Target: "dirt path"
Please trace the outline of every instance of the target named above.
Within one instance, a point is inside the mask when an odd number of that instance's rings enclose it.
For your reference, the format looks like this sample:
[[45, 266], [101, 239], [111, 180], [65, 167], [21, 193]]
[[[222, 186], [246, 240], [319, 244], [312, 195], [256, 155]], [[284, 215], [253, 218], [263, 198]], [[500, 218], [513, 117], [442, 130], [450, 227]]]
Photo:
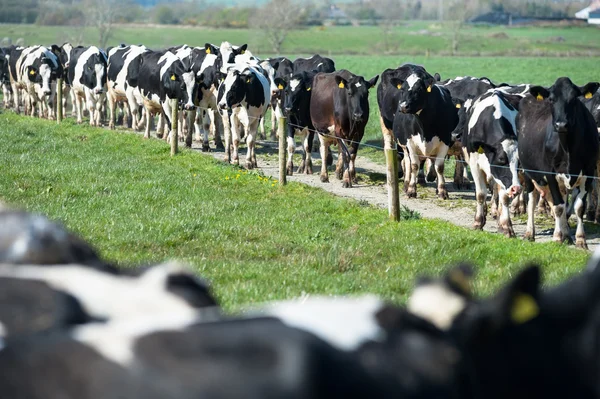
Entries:
[[[368, 179], [364, 179], [349, 189], [342, 187], [342, 182], [336, 179], [334, 173], [330, 172], [330, 183], [322, 183], [319, 178], [320, 157], [317, 153], [313, 153], [313, 175], [295, 174], [287, 177], [287, 181], [293, 181], [320, 188], [341, 197], [350, 198], [360, 201], [366, 201], [374, 205], [387, 209], [387, 193], [384, 180], [385, 174], [385, 166], [371, 161], [363, 157], [357, 156], [356, 166], [358, 174], [378, 174], [384, 179], [374, 183]], [[447, 221], [460, 226], [471, 229], [475, 213], [475, 199], [474, 190], [457, 191], [452, 186], [452, 182], [448, 182], [447, 187], [450, 199], [446, 201], [439, 200], [435, 195], [435, 188], [433, 184], [417, 188], [418, 198], [409, 200], [402, 192], [400, 198], [400, 205], [420, 213], [423, 218], [435, 218]], [[277, 143], [268, 141], [259, 142], [261, 149], [256, 151], [259, 168], [266, 176], [278, 178]], [[538, 224], [536, 218], [536, 242], [552, 241], [553, 221], [549, 219], [543, 221], [543, 227]], [[519, 240], [523, 236], [526, 228], [526, 217], [513, 218], [513, 228]], [[587, 232], [587, 241], [590, 250], [595, 250], [600, 244], [600, 234], [593, 232]], [[489, 216], [484, 231], [497, 233], [496, 221]], [[223, 161], [224, 152], [211, 152], [210, 156]], [[246, 152], [245, 145], [240, 150], [240, 159], [243, 163]], [[195, 142], [192, 148], [200, 150], [200, 146]]]

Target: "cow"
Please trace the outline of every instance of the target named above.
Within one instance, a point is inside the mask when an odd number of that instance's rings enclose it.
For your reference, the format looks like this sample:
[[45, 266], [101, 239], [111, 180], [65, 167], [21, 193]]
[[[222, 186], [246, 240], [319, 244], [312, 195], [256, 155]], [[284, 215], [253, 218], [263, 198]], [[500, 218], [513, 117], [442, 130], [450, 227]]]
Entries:
[[279, 77], [275, 80], [276, 86], [281, 87], [279, 95], [283, 102], [283, 113], [288, 120], [287, 127], [287, 142], [288, 156], [286, 170], [287, 175], [293, 175], [293, 157], [296, 146], [294, 138], [296, 132], [300, 132], [304, 134], [305, 138], [303, 144], [304, 152], [302, 161], [298, 169], [298, 173], [312, 174], [312, 160], [311, 156], [314, 134], [314, 128], [310, 114], [310, 107], [313, 79], [316, 73], [303, 71], [305, 72], [295, 74], [287, 80]]
[[587, 248], [583, 223], [587, 193], [591, 191], [593, 176], [597, 176], [597, 164], [599, 143], [596, 125], [592, 115], [578, 98], [583, 95], [594, 94], [600, 85], [596, 82], [591, 82], [581, 87], [575, 86], [569, 78], [561, 77], [549, 88], [534, 86], [529, 89], [530, 94], [520, 101], [517, 123], [520, 161], [525, 173], [525, 183], [529, 199], [527, 208], [528, 218], [525, 239], [535, 240], [534, 212], [538, 191], [552, 205], [555, 219], [553, 241], [562, 242], [570, 238], [564, 193], [573, 191], [574, 198], [573, 205], [577, 217], [576, 246]]
[[[225, 123], [230, 121], [231, 129], [225, 128], [225, 161], [239, 164], [238, 149], [240, 138], [239, 124], [243, 125], [246, 133], [247, 150], [246, 163], [247, 168], [251, 169], [257, 166], [254, 146], [259, 121], [264, 115], [270, 102], [270, 85], [261, 68], [250, 66], [246, 64], [238, 64], [230, 66], [225, 79], [218, 90], [218, 104]], [[233, 142], [233, 153], [229, 146]]]
[[329, 73], [335, 72], [335, 64], [333, 60], [329, 58], [323, 57], [317, 54], [307, 58], [298, 58], [294, 60], [292, 65], [293, 69], [292, 73], [299, 73], [305, 71], [309, 72], [310, 71]]
[[34, 46], [23, 49], [17, 58], [18, 49], [13, 50], [10, 57], [12, 86], [15, 103], [15, 109], [18, 109], [19, 103], [19, 90], [23, 91], [24, 96], [26, 113], [34, 117], [36, 108], [39, 104], [39, 117], [45, 116], [51, 119], [53, 118], [53, 111], [51, 104], [54, 99], [53, 81], [62, 76], [63, 72], [62, 68], [55, 54], [46, 47], [42, 46]]
[[[442, 199], [448, 199], [448, 195], [443, 174], [445, 157], [452, 144], [451, 134], [458, 122], [458, 112], [448, 89], [436, 83], [436, 79], [426, 71], [423, 67], [411, 64], [406, 64], [398, 68], [397, 76], [390, 77], [391, 88], [395, 87], [399, 92], [397, 97], [399, 102], [397, 105], [399, 112], [396, 112], [393, 124], [393, 130], [395, 138], [405, 153], [404, 162], [404, 178], [406, 194], [410, 198], [417, 196], [416, 188], [417, 176], [421, 159], [435, 157], [435, 168], [437, 176], [437, 195]], [[394, 105], [384, 105], [390, 108]]]
[[[586, 94], [588, 95], [580, 98], [591, 113], [594, 119], [600, 135], [600, 92], [597, 91], [594, 95]], [[588, 202], [587, 215], [587, 219], [596, 223], [600, 223], [600, 203], [597, 199], [598, 195], [598, 183], [594, 179], [592, 195]], [[600, 164], [599, 169], [600, 171]]]
[[592, 114], [600, 133], [600, 93], [596, 92], [595, 94], [591, 96], [588, 94], [582, 98], [584, 104]]
[[109, 128], [114, 130], [115, 126], [115, 108], [118, 102], [123, 105], [124, 115], [123, 121], [124, 127], [128, 127], [128, 117], [132, 116], [131, 125], [135, 130], [138, 124], [139, 115], [138, 106], [134, 93], [135, 88], [131, 87], [127, 82], [127, 76], [129, 65], [137, 56], [148, 50], [145, 46], [140, 46], [133, 45], [129, 46], [121, 46], [112, 48], [108, 54], [107, 77], [107, 99], [110, 113]]
[[50, 220], [45, 216], [18, 210], [7, 209], [0, 212], [0, 263], [21, 264], [39, 264], [50, 265], [75, 263], [95, 268], [107, 272], [115, 272], [114, 268], [101, 259], [98, 253], [93, 247], [76, 235], [72, 233], [59, 223]]
[[285, 57], [278, 57], [274, 58], [269, 58], [260, 63], [264, 67], [264, 63], [268, 63], [273, 70], [273, 74], [270, 78], [271, 88], [271, 137], [272, 139], [276, 137], [277, 126], [279, 117], [283, 116], [283, 103], [282, 98], [280, 85], [276, 83], [276, 80], [281, 79], [286, 82], [288, 82], [293, 73], [293, 64], [291, 60]]
[[82, 123], [83, 109], [85, 105], [90, 115], [90, 126], [100, 126], [101, 120], [101, 109], [105, 100], [107, 76], [106, 72], [107, 66], [107, 56], [104, 51], [95, 46], [85, 47], [79, 46], [73, 48], [70, 52], [70, 57], [68, 69], [68, 77], [75, 102], [75, 106], [77, 111], [77, 123]]
[[218, 54], [219, 59], [218, 64], [221, 73], [226, 74], [231, 66], [239, 64], [258, 66], [260, 61], [255, 57], [252, 54], [247, 48], [247, 43], [240, 46], [236, 46], [226, 41], [221, 43]]
[[[347, 188], [351, 187], [356, 178], [355, 169], [355, 161], [360, 142], [364, 134], [364, 130], [369, 118], [369, 104], [368, 97], [369, 91], [377, 82], [379, 75], [368, 81], [361, 76], [355, 75], [345, 69], [332, 73], [319, 72], [313, 77], [312, 92], [310, 103], [310, 115], [312, 123], [319, 136], [322, 164], [320, 178], [322, 182], [329, 182], [326, 159], [327, 161], [330, 144], [337, 144], [339, 153], [336, 175], [338, 179], [343, 179], [343, 187]], [[349, 148], [345, 143], [349, 142]]]
[[10, 83], [9, 64], [10, 48], [0, 48], [0, 86], [2, 87], [3, 99], [3, 104], [4, 108], [9, 108], [12, 100], [12, 89]]
[[66, 115], [66, 109], [69, 97], [71, 99], [72, 111], [72, 116], [76, 116], [76, 103], [74, 93], [71, 89], [71, 83], [69, 79], [68, 72], [68, 67], [70, 63], [71, 52], [73, 48], [72, 44], [65, 42], [62, 46], [52, 45], [51, 49], [53, 53], [57, 56], [63, 70], [63, 74], [62, 78], [63, 82], [62, 86], [63, 92], [62, 104], [63, 110], [63, 115], [67, 116]]
[[[184, 109], [189, 110], [194, 108], [194, 99], [198, 86], [198, 80], [194, 73], [186, 69], [180, 59], [170, 51], [147, 51], [140, 54], [130, 62], [127, 73], [127, 83], [139, 91], [138, 103], [143, 103], [146, 114], [146, 125], [144, 138], [150, 138], [150, 124], [153, 113], [163, 116], [161, 120], [167, 122], [169, 134], [163, 136], [167, 140], [171, 132], [172, 105], [170, 100], [175, 99], [182, 103]], [[159, 126], [158, 135], [162, 134], [162, 126]]]
[[202, 115], [202, 125], [198, 116], [195, 127], [197, 137], [202, 133], [202, 147], [203, 151], [209, 151], [210, 149], [208, 138], [209, 129], [213, 131], [216, 149], [221, 150], [225, 149], [222, 140], [224, 128], [222, 119], [217, 104], [218, 88], [221, 82], [220, 79], [222, 76], [219, 71], [218, 62], [218, 48], [211, 50], [208, 46], [204, 51], [208, 51], [201, 64], [197, 74], [199, 81], [199, 89], [202, 94], [199, 104], [199, 116]]
[[[15, 399], [37, 399], [51, 397], [94, 399], [106, 397], [126, 397], [132, 399], [168, 397], [186, 399], [204, 397], [218, 399], [250, 398], [347, 399], [370, 397], [379, 398], [388, 397], [393, 393], [387, 390], [358, 363], [353, 355], [339, 350], [312, 334], [289, 326], [273, 318], [217, 320], [200, 312], [194, 316], [176, 314], [165, 317], [152, 316], [119, 323], [88, 324], [74, 328], [67, 332], [56, 332], [26, 339], [7, 340], [6, 345], [0, 352], [0, 388], [5, 396]], [[402, 396], [403, 392], [393, 392]]]
[[486, 203], [488, 182], [491, 181], [498, 186], [501, 211], [498, 221], [498, 231], [509, 237], [515, 236], [510, 217], [509, 198], [519, 194], [521, 187], [518, 172], [519, 160], [518, 155], [516, 119], [520, 97], [505, 94], [495, 89], [491, 90], [465, 105], [467, 124], [462, 140], [473, 177], [475, 182], [477, 207], [474, 225], [474, 229], [482, 229], [486, 222]]
[[41, 282], [56, 290], [63, 292], [77, 299], [85, 313], [94, 319], [110, 321], [125, 320], [147, 315], [158, 316], [172, 314], [194, 315], [201, 308], [210, 308], [219, 313], [218, 307], [207, 283], [193, 274], [188, 267], [176, 262], [169, 262], [144, 268], [128, 273], [114, 273], [80, 264], [50, 265], [22, 264], [0, 264], [0, 277]]

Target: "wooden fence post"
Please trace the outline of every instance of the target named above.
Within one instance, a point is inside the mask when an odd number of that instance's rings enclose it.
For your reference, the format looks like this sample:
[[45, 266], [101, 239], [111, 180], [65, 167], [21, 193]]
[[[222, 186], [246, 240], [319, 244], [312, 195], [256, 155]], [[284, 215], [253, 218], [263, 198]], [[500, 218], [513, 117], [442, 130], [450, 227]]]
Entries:
[[63, 108], [62, 104], [63, 94], [63, 80], [64, 79], [60, 78], [56, 80], [56, 98], [55, 102], [56, 106], [56, 119], [58, 124], [60, 124], [63, 118]]
[[171, 157], [178, 153], [178, 99], [176, 98], [171, 100], [172, 104], [171, 127]]
[[279, 147], [279, 185], [282, 186], [287, 184], [286, 165], [286, 146], [285, 148], [286, 140], [286, 134], [287, 118], [281, 116], [278, 121]]
[[399, 189], [398, 178], [398, 153], [396, 148], [386, 148], [385, 151], [387, 178], [388, 201], [389, 217], [395, 221], [400, 221]]

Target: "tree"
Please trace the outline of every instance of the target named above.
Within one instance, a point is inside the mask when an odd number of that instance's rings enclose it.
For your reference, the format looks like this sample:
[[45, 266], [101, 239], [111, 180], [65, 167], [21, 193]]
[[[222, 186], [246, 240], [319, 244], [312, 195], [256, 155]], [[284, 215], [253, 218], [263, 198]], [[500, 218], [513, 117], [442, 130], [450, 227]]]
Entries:
[[85, 8], [86, 21], [86, 25], [97, 29], [99, 35], [98, 44], [99, 48], [106, 48], [107, 45], [112, 33], [113, 25], [119, 16], [122, 8], [129, 1], [113, 0], [84, 0], [83, 4]]
[[479, 0], [454, 0], [450, 5], [449, 10], [449, 16], [452, 21], [452, 55], [455, 55], [459, 51], [460, 32], [465, 23], [466, 22], [475, 15], [479, 8]]
[[271, 0], [256, 12], [252, 20], [252, 25], [257, 28], [262, 30], [271, 46], [272, 50], [279, 55], [283, 44], [290, 30], [297, 28], [302, 16], [302, 11], [292, 0]]
[[405, 0], [375, 0], [371, 3], [379, 18], [379, 22], [378, 24], [381, 30], [383, 41], [382, 43], [384, 52], [388, 53], [396, 50], [398, 45], [399, 40], [394, 36], [394, 32], [400, 20], [404, 19], [407, 15], [408, 2]]

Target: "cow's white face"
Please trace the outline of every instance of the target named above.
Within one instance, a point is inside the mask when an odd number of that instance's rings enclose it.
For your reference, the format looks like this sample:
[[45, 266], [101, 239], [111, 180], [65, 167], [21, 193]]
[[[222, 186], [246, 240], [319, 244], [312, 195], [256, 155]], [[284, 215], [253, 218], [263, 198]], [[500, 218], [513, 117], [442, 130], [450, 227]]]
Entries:
[[102, 83], [105, 72], [105, 68], [104, 65], [100, 64], [95, 64], [94, 67], [96, 74], [96, 85], [94, 89], [94, 93], [97, 94], [101, 94], [103, 91], [103, 85]]
[[193, 72], [187, 72], [182, 75], [183, 84], [184, 83], [187, 101], [184, 105], [184, 108], [190, 110], [195, 106], [194, 101], [195, 96], [196, 80], [195, 76]]
[[51, 79], [51, 70], [50, 66], [46, 64], [42, 64], [39, 69], [39, 74], [42, 80], [42, 86], [41, 88], [43, 95], [50, 95], [51, 93], [50, 81]]

